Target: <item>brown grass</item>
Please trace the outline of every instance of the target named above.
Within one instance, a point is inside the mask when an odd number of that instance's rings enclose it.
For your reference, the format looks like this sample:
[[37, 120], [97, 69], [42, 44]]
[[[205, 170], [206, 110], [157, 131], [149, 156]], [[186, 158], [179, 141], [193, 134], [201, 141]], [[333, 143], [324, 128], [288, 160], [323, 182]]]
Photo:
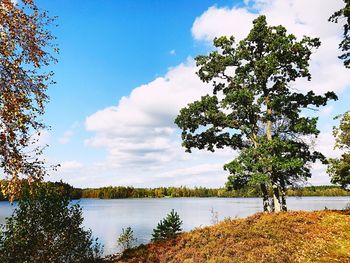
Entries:
[[153, 243], [126, 251], [122, 257], [114, 262], [150, 262], [154, 263], [161, 262], [197, 263], [204, 262], [270, 262], [282, 263], [295, 262], [350, 262], [350, 211], [328, 211], [314, 212], [286, 212], [266, 214], [259, 213], [244, 219], [226, 220], [214, 226], [198, 229], [179, 235], [176, 239], [163, 242]]

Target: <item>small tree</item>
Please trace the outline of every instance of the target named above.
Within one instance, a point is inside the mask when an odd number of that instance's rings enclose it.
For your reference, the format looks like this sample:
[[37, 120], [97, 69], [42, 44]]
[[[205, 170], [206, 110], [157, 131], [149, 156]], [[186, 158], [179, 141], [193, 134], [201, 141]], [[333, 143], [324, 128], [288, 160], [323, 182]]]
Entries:
[[[217, 49], [208, 55], [197, 57], [198, 75], [202, 81], [213, 85], [213, 94], [204, 96], [181, 110], [175, 121], [182, 130], [183, 145], [189, 153], [194, 148], [209, 150], [213, 152], [218, 148], [228, 147], [239, 151], [239, 156], [223, 167], [230, 172], [227, 188], [239, 189], [248, 185], [253, 186], [260, 186], [263, 197], [263, 205], [264, 211], [275, 211], [286, 210], [285, 198], [286, 190], [286, 185], [309, 178], [311, 174], [308, 164], [324, 158], [322, 154], [313, 150], [304, 138], [318, 135], [317, 118], [306, 117], [301, 114], [302, 110], [326, 105], [329, 99], [338, 99], [333, 92], [328, 92], [322, 96], [310, 91], [305, 93], [291, 88], [291, 84], [299, 78], [312, 79], [308, 68], [312, 50], [321, 46], [318, 38], [304, 37], [299, 41], [282, 26], [267, 26], [266, 16], [260, 16], [253, 21], [253, 27], [246, 38], [236, 44], [234, 38], [221, 37], [214, 39], [214, 45]], [[269, 199], [269, 187], [273, 195], [272, 203]]]
[[340, 158], [335, 158], [329, 159], [329, 163], [327, 171], [330, 174], [332, 183], [341, 185], [341, 187], [347, 189], [350, 184], [350, 110], [341, 115], [335, 118], [341, 118], [340, 122], [339, 127], [334, 127], [333, 132], [334, 137], [335, 135], [336, 141], [335, 148], [343, 150], [344, 152]]
[[350, 0], [344, 0], [345, 4], [345, 6], [341, 9], [335, 12], [329, 19], [329, 21], [333, 22], [338, 23], [338, 21], [344, 22], [343, 31], [343, 40], [340, 42], [339, 47], [344, 53], [338, 57], [344, 61], [344, 63], [345, 67], [350, 68]]
[[182, 231], [181, 226], [183, 223], [180, 218], [177, 212], [175, 212], [173, 208], [172, 210], [164, 219], [159, 222], [157, 226], [153, 231], [152, 238], [153, 236], [152, 241], [156, 241], [173, 238], [180, 232]]
[[18, 201], [18, 206], [14, 211], [12, 216], [6, 219], [6, 223], [2, 228], [0, 235], [0, 262], [5, 263], [45, 263], [49, 262], [54, 263], [80, 263], [98, 262], [101, 254], [101, 246], [97, 243], [97, 239], [93, 239], [90, 230], [84, 230], [81, 225], [83, 221], [82, 212], [79, 204], [69, 205], [69, 197], [64, 195], [54, 187], [48, 187], [48, 185], [43, 185], [35, 189], [35, 197], [24, 192], [24, 197]]
[[138, 239], [134, 237], [133, 229], [132, 231], [131, 227], [127, 227], [125, 230], [123, 227], [121, 235], [119, 236], [117, 242], [118, 240], [118, 245], [124, 250], [132, 248], [136, 244], [137, 240]]

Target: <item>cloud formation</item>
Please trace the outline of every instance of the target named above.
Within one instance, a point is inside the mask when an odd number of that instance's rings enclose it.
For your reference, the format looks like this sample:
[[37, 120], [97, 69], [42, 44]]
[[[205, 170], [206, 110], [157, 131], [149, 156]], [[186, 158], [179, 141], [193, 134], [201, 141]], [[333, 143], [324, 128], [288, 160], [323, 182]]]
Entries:
[[130, 95], [122, 98], [117, 105], [105, 108], [86, 118], [85, 126], [87, 130], [95, 132], [95, 136], [85, 141], [86, 145], [97, 147], [103, 147], [107, 149], [109, 154], [107, 159], [116, 166], [154, 166], [171, 161], [175, 158], [179, 158], [179, 152], [181, 152], [179, 137], [174, 124], [174, 120], [180, 109], [185, 106], [190, 102], [209, 92], [209, 88], [202, 84], [195, 73], [196, 69], [193, 60], [189, 59], [186, 63], [181, 64], [174, 68], [170, 69], [164, 77], [160, 77], [149, 83], [141, 86], [133, 90]]
[[58, 139], [58, 142], [61, 144], [66, 144], [70, 141], [72, 137], [75, 133], [78, 127], [79, 127], [79, 123], [78, 122], [74, 122], [76, 123], [73, 123], [69, 129], [65, 131], [63, 135]]

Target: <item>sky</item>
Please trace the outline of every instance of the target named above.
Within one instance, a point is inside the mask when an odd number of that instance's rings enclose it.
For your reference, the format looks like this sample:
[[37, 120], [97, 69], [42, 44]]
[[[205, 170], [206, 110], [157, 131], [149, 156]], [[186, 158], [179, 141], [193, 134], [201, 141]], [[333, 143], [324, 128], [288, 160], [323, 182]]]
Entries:
[[[312, 90], [318, 95], [331, 90], [338, 94], [340, 100], [331, 103], [317, 112], [304, 112], [320, 115], [319, 124], [320, 134], [315, 147], [329, 157], [339, 156], [339, 151], [333, 151], [332, 126], [336, 124], [332, 117], [348, 110], [350, 105], [350, 75], [339, 60], [338, 44], [341, 39], [342, 25], [327, 22], [328, 17], [342, 6], [342, 0], [256, 0], [232, 1], [182, 0], [172, 1], [150, 0], [119, 1], [107, 0], [86, 0], [82, 1], [60, 0], [38, 0], [38, 5], [57, 18], [56, 22], [58, 26], [52, 29], [60, 49], [57, 64], [50, 67], [55, 73], [54, 79], [57, 83], [49, 88], [50, 101], [47, 105], [44, 120], [52, 128], [44, 132], [39, 142], [50, 145], [44, 153], [48, 163], [61, 165], [57, 172], [53, 172], [47, 180], [62, 180], [78, 187], [125, 186], [146, 187], [169, 186], [189, 186], [222, 187], [226, 181], [228, 174], [223, 169], [223, 164], [233, 159], [236, 154], [233, 150], [225, 149], [214, 152], [194, 151], [189, 155], [181, 146], [181, 131], [174, 125], [174, 119], [182, 107], [210, 92], [210, 87], [202, 83], [196, 75], [195, 56], [210, 53], [214, 36], [234, 35], [237, 40], [244, 38], [251, 28], [253, 19], [260, 14], [265, 14], [270, 25], [283, 25], [300, 39], [304, 35], [321, 38], [322, 45], [312, 56], [311, 67], [312, 81], [299, 81], [294, 85], [303, 91]], [[313, 175], [310, 184], [317, 185], [330, 184], [323, 164], [317, 163], [312, 167]]]

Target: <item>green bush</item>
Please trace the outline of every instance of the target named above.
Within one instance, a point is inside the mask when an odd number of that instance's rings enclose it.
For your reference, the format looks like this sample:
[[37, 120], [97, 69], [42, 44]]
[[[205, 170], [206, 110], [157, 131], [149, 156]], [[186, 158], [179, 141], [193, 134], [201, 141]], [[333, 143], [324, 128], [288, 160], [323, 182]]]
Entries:
[[136, 244], [137, 240], [134, 236], [133, 233], [133, 229], [132, 231], [131, 227], [127, 227], [126, 229], [122, 229], [122, 232], [117, 241], [118, 241], [119, 246], [124, 250], [132, 248]]
[[153, 231], [152, 238], [153, 236], [152, 241], [156, 241], [173, 238], [182, 230], [181, 227], [182, 223], [183, 223], [180, 219], [179, 215], [172, 208], [172, 210], [164, 219], [159, 222], [157, 226]]
[[69, 205], [69, 197], [63, 194], [55, 188], [47, 185], [43, 185], [36, 188], [35, 192], [30, 195], [26, 195], [18, 201], [18, 205], [15, 209], [11, 217], [7, 218], [5, 224], [0, 232], [0, 262], [5, 263], [18, 263], [22, 262], [33, 263], [83, 263], [98, 262], [102, 253], [102, 249], [97, 240], [92, 238], [91, 230], [84, 230], [82, 226], [83, 219], [81, 207], [77, 204]]

